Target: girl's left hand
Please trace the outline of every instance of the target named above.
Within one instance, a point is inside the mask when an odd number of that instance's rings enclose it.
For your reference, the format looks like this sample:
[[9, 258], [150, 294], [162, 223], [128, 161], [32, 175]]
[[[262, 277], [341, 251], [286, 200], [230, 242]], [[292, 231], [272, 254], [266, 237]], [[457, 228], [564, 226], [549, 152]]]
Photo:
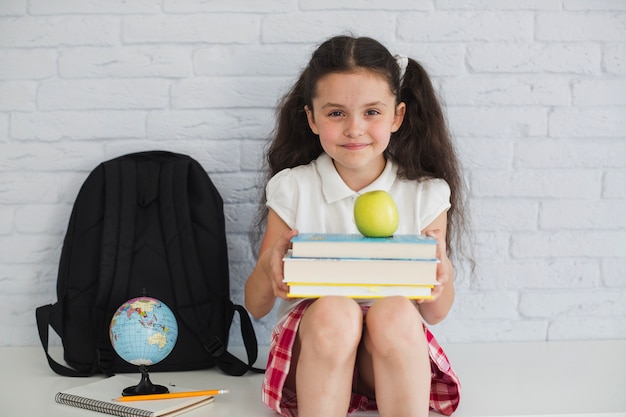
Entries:
[[434, 286], [432, 293], [432, 298], [428, 300], [419, 300], [418, 303], [433, 302], [437, 300], [444, 290], [444, 287], [452, 280], [453, 274], [453, 268], [450, 260], [447, 255], [445, 238], [443, 238], [441, 230], [431, 230], [426, 232], [427, 235], [437, 240], [437, 246], [436, 255], [439, 260], [439, 264], [437, 266], [437, 280], [440, 285]]

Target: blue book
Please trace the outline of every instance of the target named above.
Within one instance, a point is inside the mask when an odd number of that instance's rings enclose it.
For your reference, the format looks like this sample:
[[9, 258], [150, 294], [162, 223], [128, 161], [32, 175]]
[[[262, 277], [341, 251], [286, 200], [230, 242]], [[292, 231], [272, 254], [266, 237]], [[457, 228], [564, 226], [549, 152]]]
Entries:
[[301, 233], [292, 239], [292, 257], [297, 258], [301, 257], [310, 258], [363, 258], [386, 259], [436, 259], [436, 240], [428, 236], [419, 234], [398, 234], [390, 237], [378, 238], [366, 237], [360, 234], [316, 233]]

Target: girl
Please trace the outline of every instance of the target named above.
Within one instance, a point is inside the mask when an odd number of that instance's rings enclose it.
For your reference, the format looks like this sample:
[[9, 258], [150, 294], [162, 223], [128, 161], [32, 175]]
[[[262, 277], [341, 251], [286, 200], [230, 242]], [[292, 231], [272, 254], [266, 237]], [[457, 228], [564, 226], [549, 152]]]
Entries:
[[[275, 134], [268, 150], [269, 178], [266, 189], [265, 233], [260, 247], [258, 261], [246, 284], [245, 301], [247, 309], [257, 319], [273, 310], [276, 299], [281, 298], [277, 325], [274, 329], [263, 389], [263, 401], [284, 416], [323, 417], [344, 416], [352, 411], [378, 409], [381, 416], [426, 416], [431, 408], [448, 415], [456, 409], [459, 399], [459, 382], [444, 353], [423, 323], [434, 324], [445, 318], [454, 300], [453, 271], [450, 261], [450, 235], [462, 226], [461, 187], [459, 167], [441, 108], [426, 72], [416, 61], [406, 58], [394, 58], [385, 47], [373, 39], [339, 36], [327, 40], [316, 50], [307, 66], [280, 106]], [[433, 299], [418, 303], [399, 297], [357, 301], [343, 297], [325, 297], [314, 300], [287, 300], [287, 286], [282, 281], [282, 258], [289, 246], [289, 240], [299, 232], [358, 233], [353, 220], [353, 203], [358, 194], [377, 189], [389, 191], [398, 206], [400, 222], [397, 233], [426, 233], [438, 239], [438, 282]]]

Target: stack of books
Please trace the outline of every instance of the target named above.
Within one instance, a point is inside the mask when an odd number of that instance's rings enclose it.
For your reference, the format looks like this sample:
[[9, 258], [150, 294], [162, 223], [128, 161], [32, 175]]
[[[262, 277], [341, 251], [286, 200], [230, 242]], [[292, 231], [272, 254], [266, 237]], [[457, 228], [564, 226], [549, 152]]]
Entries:
[[355, 298], [378, 298], [395, 295], [399, 295], [414, 299], [431, 299], [432, 288], [437, 285], [436, 272], [438, 261], [436, 257], [436, 239], [423, 235], [396, 235], [386, 238], [371, 238], [358, 234], [329, 234], [301, 233], [292, 239], [292, 247], [284, 257], [284, 281], [289, 287], [288, 296], [294, 298], [315, 298], [327, 295], [339, 295]]

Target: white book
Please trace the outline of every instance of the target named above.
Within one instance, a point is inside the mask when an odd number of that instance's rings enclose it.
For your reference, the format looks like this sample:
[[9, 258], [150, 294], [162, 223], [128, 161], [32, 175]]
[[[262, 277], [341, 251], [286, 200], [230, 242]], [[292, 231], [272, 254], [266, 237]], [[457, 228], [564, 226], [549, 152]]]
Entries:
[[438, 260], [434, 259], [423, 260], [419, 259], [363, 259], [341, 258], [301, 258], [293, 257], [290, 249], [284, 257], [284, 282], [289, 283], [359, 284], [400, 285], [437, 285], [436, 272]]

